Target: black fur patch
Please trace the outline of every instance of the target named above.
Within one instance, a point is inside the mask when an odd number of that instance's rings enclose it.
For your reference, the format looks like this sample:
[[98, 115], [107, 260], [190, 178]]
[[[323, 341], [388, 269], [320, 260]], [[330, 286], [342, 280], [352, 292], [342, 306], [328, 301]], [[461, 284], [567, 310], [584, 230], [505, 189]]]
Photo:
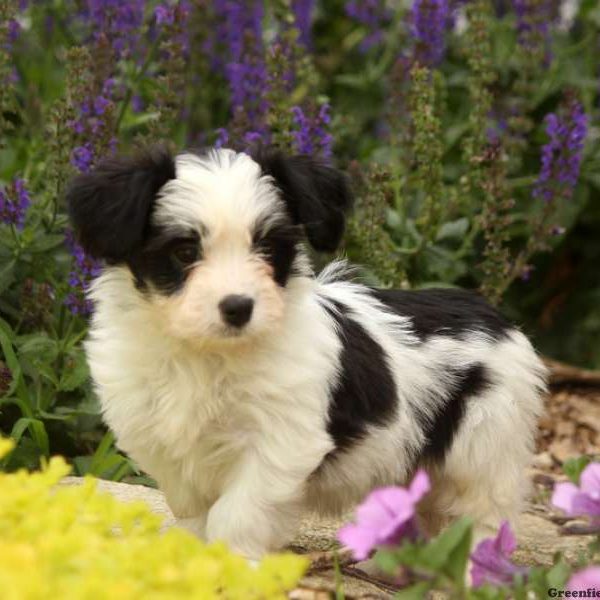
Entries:
[[490, 384], [484, 366], [478, 363], [473, 365], [465, 370], [454, 375], [454, 380], [447, 397], [432, 420], [427, 418], [424, 412], [416, 414], [425, 436], [426, 442], [421, 451], [421, 459], [437, 461], [442, 461], [450, 447], [459, 428], [465, 413], [468, 399], [482, 393]]
[[125, 263], [141, 245], [146, 237], [154, 201], [157, 193], [166, 182], [175, 178], [175, 164], [171, 155], [164, 149], [156, 147], [134, 158], [112, 158], [105, 161], [89, 173], [81, 174], [72, 181], [67, 191], [67, 200], [70, 218], [80, 243], [86, 252], [94, 257], [104, 259], [110, 264]]
[[265, 174], [271, 176], [280, 190], [288, 211], [295, 225], [303, 224], [308, 241], [316, 251], [334, 252], [341, 242], [345, 226], [345, 213], [351, 208], [353, 200], [346, 176], [336, 169], [312, 157], [300, 155], [288, 157], [279, 152], [268, 152], [261, 149], [253, 157], [259, 164]]
[[135, 278], [136, 287], [140, 290], [146, 290], [150, 281], [157, 291], [165, 295], [172, 295], [181, 289], [187, 277], [187, 269], [176, 258], [173, 254], [173, 250], [181, 243], [196, 244], [198, 248], [198, 259], [200, 259], [201, 247], [200, 239], [197, 231], [191, 230], [177, 233], [171, 230], [167, 232], [151, 228], [143, 247], [135, 251], [129, 259], [127, 263]]
[[298, 227], [291, 224], [282, 223], [274, 226], [263, 235], [260, 231], [260, 226], [254, 237], [253, 244], [254, 250], [265, 258], [266, 262], [270, 264], [273, 269], [273, 277], [275, 281], [279, 286], [284, 287], [293, 271], [293, 264], [298, 252], [298, 245], [303, 237]]
[[340, 360], [339, 380], [332, 392], [329, 408], [328, 432], [332, 437], [338, 450], [343, 450], [364, 436], [368, 425], [384, 425], [392, 419], [396, 411], [397, 403], [396, 386], [388, 362], [388, 357], [381, 347], [348, 312], [344, 305], [336, 303], [337, 311], [327, 309], [338, 325], [338, 334], [343, 344]]
[[398, 314], [411, 318], [414, 331], [423, 342], [433, 335], [460, 337], [471, 331], [483, 331], [495, 339], [503, 338], [512, 327], [483, 297], [476, 293], [457, 289], [432, 289], [409, 291], [372, 289], [373, 296]]

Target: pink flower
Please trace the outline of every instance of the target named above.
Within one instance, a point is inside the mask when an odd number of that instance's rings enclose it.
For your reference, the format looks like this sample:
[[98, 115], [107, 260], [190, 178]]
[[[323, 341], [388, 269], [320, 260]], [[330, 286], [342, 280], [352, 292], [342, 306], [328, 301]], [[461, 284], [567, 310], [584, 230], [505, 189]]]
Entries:
[[562, 510], [569, 516], [575, 516], [586, 515], [591, 516], [593, 521], [600, 521], [600, 463], [590, 463], [583, 471], [581, 475], [579, 487], [570, 482], [564, 483], [560, 483], [555, 486], [553, 495], [551, 501], [553, 505]]
[[356, 510], [356, 523], [345, 526], [338, 533], [338, 538], [346, 547], [351, 549], [356, 560], [365, 560], [376, 546], [394, 544], [404, 537], [416, 538], [417, 528], [415, 518], [416, 506], [419, 501], [430, 489], [430, 483], [427, 474], [419, 469], [408, 489], [400, 487], [386, 487], [374, 490]]
[[590, 566], [572, 575], [567, 584], [567, 589], [571, 591], [586, 591], [587, 589], [600, 590], [600, 566]]
[[518, 573], [524, 575], [528, 572], [526, 568], [517, 566], [511, 562], [510, 557], [516, 548], [516, 540], [508, 522], [503, 521], [496, 537], [483, 540], [477, 546], [471, 556], [472, 565], [471, 572], [473, 587], [479, 587], [486, 583], [498, 586], [510, 584]]

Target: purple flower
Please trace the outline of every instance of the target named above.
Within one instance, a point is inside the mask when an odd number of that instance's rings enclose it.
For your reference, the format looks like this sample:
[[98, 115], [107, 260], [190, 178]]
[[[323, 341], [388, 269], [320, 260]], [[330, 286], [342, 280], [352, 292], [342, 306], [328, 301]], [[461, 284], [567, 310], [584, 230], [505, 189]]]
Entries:
[[0, 189], [0, 222], [10, 225], [14, 225], [19, 229], [23, 228], [27, 211], [31, 203], [30, 197], [25, 185], [24, 179], [15, 178], [11, 185], [4, 189]]
[[508, 585], [512, 583], [515, 576], [519, 574], [525, 576], [528, 572], [527, 568], [518, 566], [511, 562], [510, 557], [516, 548], [516, 540], [508, 522], [504, 521], [501, 525], [496, 538], [489, 538], [482, 541], [478, 544], [471, 556], [472, 565], [471, 572], [473, 587], [479, 587], [487, 583], [497, 586]]
[[265, 142], [265, 131], [249, 131], [244, 134], [243, 139], [246, 146], [246, 151], [250, 151], [254, 147], [264, 142]]
[[214, 4], [214, 10], [219, 19], [221, 27], [220, 35], [232, 62], [241, 62], [245, 51], [244, 34], [250, 34], [253, 38], [255, 43], [262, 45], [262, 22], [264, 14], [263, 0], [217, 0]]
[[580, 102], [573, 98], [569, 98], [561, 107], [558, 113], [552, 113], [546, 116], [546, 132], [551, 140], [542, 148], [541, 169], [534, 191], [534, 196], [542, 199], [546, 202], [550, 202], [560, 197], [565, 198], [571, 197], [578, 180], [585, 140], [588, 128], [588, 119]]
[[165, 24], [169, 25], [173, 25], [175, 20], [175, 16], [173, 8], [169, 6], [162, 5], [158, 5], [155, 9], [154, 13], [157, 25], [161, 25]]
[[581, 474], [579, 487], [570, 482], [556, 484], [551, 501], [553, 505], [562, 510], [569, 516], [579, 516], [584, 515], [591, 516], [593, 521], [600, 522], [600, 463], [591, 463], [583, 470]]
[[293, 114], [296, 129], [293, 133], [296, 151], [301, 154], [318, 155], [328, 159], [331, 155], [331, 149], [333, 138], [327, 130], [327, 126], [330, 124], [331, 120], [329, 113], [330, 108], [328, 104], [323, 104], [313, 118], [307, 116], [300, 106], [296, 106], [291, 109]]
[[233, 116], [231, 130], [235, 139], [243, 140], [249, 131], [260, 135], [263, 141], [267, 141], [268, 129], [266, 125], [268, 78], [262, 34], [262, 24], [264, 13], [263, 0], [220, 0], [214, 3], [214, 8], [218, 21], [217, 34], [225, 55], [222, 68], [229, 85], [230, 99]]
[[553, 4], [553, 0], [513, 0], [513, 6], [516, 16], [517, 32], [519, 44], [526, 50], [530, 52], [534, 51], [538, 49], [543, 53], [543, 57], [544, 66], [548, 66], [552, 58], [551, 49], [550, 30], [551, 26], [556, 20], [556, 16]]
[[8, 23], [8, 41], [10, 45], [14, 44], [18, 38], [21, 32], [21, 26], [19, 22], [15, 19], [11, 19]]
[[367, 30], [367, 34], [360, 44], [360, 51], [365, 52], [378, 45], [383, 41], [383, 29], [389, 22], [391, 18], [391, 13], [387, 10], [384, 0], [351, 0], [345, 3], [345, 11], [348, 16], [364, 26]]
[[73, 263], [73, 268], [69, 275], [68, 282], [71, 289], [64, 302], [73, 314], [87, 315], [91, 313], [93, 308], [91, 301], [86, 298], [85, 295], [92, 280], [100, 274], [101, 270], [101, 263], [85, 254], [83, 248], [77, 243], [71, 230], [65, 231], [65, 243], [74, 260]]
[[219, 148], [226, 147], [229, 141], [229, 134], [226, 128], [219, 128], [216, 130], [217, 136], [216, 140], [214, 144], [215, 148]]
[[86, 143], [85, 145], [76, 147], [73, 149], [71, 157], [71, 164], [82, 172], [87, 172], [90, 168], [94, 159], [94, 153], [92, 143]]
[[140, 33], [144, 16], [145, 0], [129, 0], [125, 2], [121, 0], [87, 0], [87, 6], [83, 14], [89, 21], [94, 31], [94, 37], [97, 41], [104, 36], [110, 43], [117, 59], [130, 56], [134, 54], [140, 39]]
[[292, 10], [294, 14], [296, 26], [300, 32], [300, 42], [307, 48], [311, 46], [312, 13], [315, 5], [315, 0], [292, 0]]
[[416, 41], [415, 57], [420, 63], [427, 66], [435, 66], [442, 60], [445, 50], [445, 33], [449, 23], [449, 11], [448, 0], [414, 0], [412, 8], [412, 33]]
[[[600, 566], [590, 566], [572, 575], [567, 584], [566, 589], [570, 591], [579, 591], [596, 590], [600, 589]], [[592, 597], [591, 595], [586, 597]]]
[[145, 107], [144, 99], [140, 95], [136, 94], [135, 93], [132, 97], [131, 104], [133, 112], [137, 114], [143, 112]]
[[96, 115], [100, 115], [104, 114], [106, 107], [110, 104], [110, 100], [109, 100], [103, 96], [98, 96], [94, 101], [94, 111]]
[[358, 508], [356, 514], [356, 524], [345, 525], [338, 533], [338, 539], [347, 547], [351, 549], [356, 560], [365, 560], [376, 546], [396, 544], [404, 537], [413, 539], [417, 537], [416, 514], [416, 505], [420, 500], [430, 489], [430, 483], [427, 474], [419, 469], [408, 489], [400, 487], [386, 487], [373, 491]]

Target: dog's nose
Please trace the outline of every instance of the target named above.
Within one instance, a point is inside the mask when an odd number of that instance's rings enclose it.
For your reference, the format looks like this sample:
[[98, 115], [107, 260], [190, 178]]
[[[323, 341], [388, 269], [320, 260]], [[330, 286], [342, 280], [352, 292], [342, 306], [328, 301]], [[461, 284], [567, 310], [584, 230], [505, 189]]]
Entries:
[[223, 321], [229, 325], [237, 327], [242, 327], [250, 320], [253, 310], [254, 300], [248, 296], [242, 295], [228, 295], [219, 303], [219, 307]]

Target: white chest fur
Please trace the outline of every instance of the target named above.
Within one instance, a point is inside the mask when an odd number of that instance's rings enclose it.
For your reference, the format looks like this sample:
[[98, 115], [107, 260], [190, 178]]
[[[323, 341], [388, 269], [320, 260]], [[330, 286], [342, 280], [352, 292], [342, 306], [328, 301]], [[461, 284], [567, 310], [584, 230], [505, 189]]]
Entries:
[[155, 478], [166, 493], [173, 509], [184, 516], [194, 512], [196, 504], [211, 503], [219, 496], [246, 453], [259, 444], [262, 452], [273, 452], [272, 460], [284, 460], [275, 456], [284, 442], [293, 456], [294, 446], [311, 437], [311, 451], [308, 458], [301, 451], [296, 458], [301, 465], [316, 462], [331, 449], [331, 442], [325, 432], [329, 385], [335, 381], [340, 342], [327, 322], [326, 311], [315, 310], [316, 297], [307, 294], [299, 301], [289, 302], [285, 323], [286, 339], [276, 335], [257, 344], [224, 354], [204, 352], [166, 338], [157, 325], [156, 315], [151, 314], [131, 289], [127, 273], [115, 270], [102, 276], [96, 286], [97, 307], [86, 350], [105, 419], [116, 436], [119, 447]]

